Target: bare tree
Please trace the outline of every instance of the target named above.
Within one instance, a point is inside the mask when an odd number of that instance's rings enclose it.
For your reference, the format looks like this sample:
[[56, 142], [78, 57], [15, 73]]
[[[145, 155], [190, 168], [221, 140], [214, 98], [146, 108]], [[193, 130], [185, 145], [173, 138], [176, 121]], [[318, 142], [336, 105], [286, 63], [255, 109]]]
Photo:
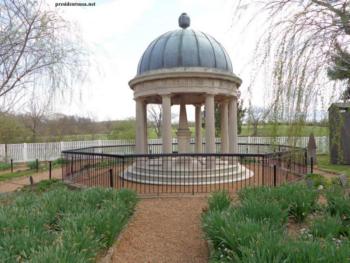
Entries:
[[[153, 128], [156, 134], [157, 138], [161, 138], [162, 118], [162, 106], [159, 104], [152, 104], [147, 107], [147, 117], [151, 127]], [[172, 121], [178, 117], [178, 114], [172, 113], [171, 116]]]
[[260, 107], [253, 107], [251, 106], [248, 110], [248, 124], [252, 125], [253, 131], [251, 135], [253, 136], [257, 136], [258, 134], [258, 125], [265, 121], [268, 116], [271, 110]]
[[162, 116], [162, 109], [161, 105], [157, 104], [153, 105], [153, 104], [149, 106], [147, 110], [148, 114], [148, 119], [152, 128], [153, 128], [156, 134], [157, 138], [161, 138], [161, 134]]
[[43, 98], [43, 94], [38, 95], [33, 91], [29, 100], [27, 103], [27, 108], [23, 120], [25, 127], [31, 131], [31, 139], [32, 143], [37, 141], [37, 137], [40, 129], [43, 124], [45, 118], [48, 114], [50, 107], [51, 102], [49, 96], [46, 97], [48, 98]]
[[[257, 71], [264, 69], [269, 75], [272, 88], [271, 95], [271, 107], [275, 113], [292, 122], [299, 122], [301, 118], [306, 118], [307, 114], [299, 113], [307, 113], [310, 107], [315, 104], [315, 97], [323, 93], [325, 97], [338, 96], [345, 83], [336, 84], [328, 79], [327, 70], [331, 63], [331, 58], [336, 52], [336, 45], [340, 46], [346, 52], [350, 45], [350, 9], [349, 0], [336, 0], [332, 1], [322, 0], [240, 0], [236, 10], [241, 14], [255, 8], [254, 16], [251, 23], [257, 21], [261, 24], [262, 34], [257, 44], [255, 53], [256, 69], [253, 74], [257, 75]], [[329, 90], [337, 90], [336, 94], [330, 94]], [[262, 18], [266, 23], [260, 23]]]
[[34, 78], [43, 80], [46, 84], [45, 87], [52, 92], [60, 88], [69, 86], [74, 80], [82, 78], [85, 71], [86, 61], [86, 54], [80, 45], [81, 41], [78, 41], [77, 36], [68, 22], [63, 19], [55, 10], [50, 10], [43, 0], [2, 0], [0, 3], [0, 99], [11, 98], [6, 101], [9, 103], [24, 94], [28, 89], [33, 88]]

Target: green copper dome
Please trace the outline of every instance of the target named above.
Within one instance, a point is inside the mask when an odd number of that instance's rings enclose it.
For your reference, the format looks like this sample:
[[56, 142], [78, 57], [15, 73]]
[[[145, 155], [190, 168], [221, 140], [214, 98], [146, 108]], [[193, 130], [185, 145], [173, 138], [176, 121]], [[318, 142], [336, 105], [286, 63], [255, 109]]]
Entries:
[[232, 64], [228, 54], [221, 44], [211, 36], [202, 32], [193, 30], [188, 28], [190, 25], [190, 19], [185, 12], [179, 18], [179, 25], [181, 29], [168, 32], [162, 35], [151, 42], [145, 51], [140, 60], [138, 67], [137, 75], [141, 75], [153, 70], [168, 69], [182, 67], [202, 67], [232, 73]]

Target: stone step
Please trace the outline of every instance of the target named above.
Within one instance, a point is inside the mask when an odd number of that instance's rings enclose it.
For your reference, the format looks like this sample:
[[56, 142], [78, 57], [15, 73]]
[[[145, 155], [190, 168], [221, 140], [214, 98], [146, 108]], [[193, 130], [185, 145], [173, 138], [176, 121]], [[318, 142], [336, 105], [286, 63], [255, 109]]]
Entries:
[[208, 184], [212, 184], [233, 182], [246, 179], [253, 176], [253, 172], [252, 172], [244, 167], [240, 166], [240, 169], [235, 172], [229, 171], [217, 173], [213, 172], [213, 173], [200, 174], [196, 173], [197, 174], [185, 173], [177, 175], [169, 173], [165, 173], [162, 170], [162, 174], [152, 174], [143, 172], [139, 172], [130, 169], [121, 176], [126, 180], [142, 183], [157, 184], [187, 185]]

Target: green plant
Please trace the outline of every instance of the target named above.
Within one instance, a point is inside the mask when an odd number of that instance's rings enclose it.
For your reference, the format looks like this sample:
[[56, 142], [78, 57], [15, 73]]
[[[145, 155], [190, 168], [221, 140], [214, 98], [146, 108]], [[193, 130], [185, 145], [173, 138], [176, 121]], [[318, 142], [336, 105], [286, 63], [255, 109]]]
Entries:
[[2, 162], [0, 162], [0, 171], [3, 170], [7, 170], [11, 168], [11, 164]]
[[37, 169], [37, 164], [40, 168], [40, 164], [35, 161], [31, 161], [27, 163], [28, 168], [31, 170]]
[[248, 244], [250, 245], [241, 248], [241, 257], [236, 257], [233, 262], [237, 262], [262, 263], [266, 262], [267, 263], [272, 263], [287, 262], [288, 254], [286, 253], [285, 244], [288, 240], [283, 240], [283, 236], [279, 233], [277, 234], [273, 231], [264, 231]]
[[244, 189], [239, 192], [239, 198], [244, 201], [245, 200], [255, 200], [261, 203], [277, 202], [282, 210], [287, 210], [289, 215], [293, 216], [296, 221], [300, 222], [304, 220], [307, 216], [315, 207], [315, 205], [318, 194], [314, 189], [308, 189], [305, 185], [296, 183], [297, 184], [287, 184], [274, 188], [267, 187], [249, 188]]
[[208, 202], [208, 207], [210, 211], [214, 211], [219, 210], [217, 211], [222, 211], [226, 209], [230, 206], [231, 200], [229, 195], [227, 191], [219, 191], [214, 193], [209, 197]]
[[341, 235], [348, 235], [348, 231], [346, 229], [343, 225], [342, 221], [339, 216], [333, 216], [335, 217], [327, 216], [323, 218], [321, 218], [315, 219], [310, 229], [311, 234], [317, 237], [324, 237], [322, 238], [329, 237], [338, 237]]
[[282, 209], [277, 201], [265, 202], [260, 201], [256, 199], [248, 200], [243, 201], [239, 208], [237, 208], [238, 212], [241, 213], [245, 217], [258, 221], [267, 222], [274, 225], [280, 226], [286, 222], [288, 218], [288, 212], [286, 209]]
[[311, 262], [321, 262], [325, 263], [332, 262], [347, 262], [350, 255], [350, 249], [346, 246], [337, 246], [334, 242], [327, 240], [322, 241], [317, 240], [305, 241], [298, 241], [289, 242], [285, 247], [286, 253], [288, 253], [288, 262], [298, 263]]
[[313, 184], [313, 186], [317, 188], [318, 187], [321, 185], [325, 187], [328, 187], [332, 183], [323, 176], [319, 174], [307, 174], [305, 177], [306, 180], [312, 180]]
[[251, 243], [258, 239], [263, 235], [269, 235], [277, 237], [282, 234], [282, 231], [274, 229], [264, 222], [260, 221], [260, 222], [243, 216], [234, 209], [228, 209], [228, 210], [221, 212], [217, 210], [208, 212], [203, 218], [202, 225], [207, 237], [211, 240], [216, 251], [214, 258], [219, 259], [226, 259], [241, 258], [243, 253], [244, 249], [250, 247]]
[[278, 197], [276, 197], [274, 192], [274, 188], [269, 187], [265, 186], [261, 186], [263, 187], [251, 188], [248, 187], [244, 188], [238, 192], [239, 199], [243, 201], [246, 200], [253, 200], [269, 201], [274, 200]]
[[346, 196], [343, 189], [339, 186], [333, 186], [332, 188], [327, 191], [326, 190], [327, 208], [328, 212], [332, 215], [338, 215], [342, 218], [341, 219], [345, 221], [349, 221], [350, 217], [350, 200], [349, 196]]
[[39, 183], [35, 189], [41, 189], [35, 192], [28, 190], [16, 193], [12, 202], [0, 204], [0, 262], [16, 262], [20, 261], [31, 262], [95, 262], [95, 258], [98, 251], [110, 246], [133, 212], [137, 199], [135, 193], [127, 190], [118, 191], [111, 189], [101, 189], [97, 188], [74, 191], [70, 190], [61, 182], [52, 180], [52, 181]]
[[54, 179], [50, 180], [44, 180], [37, 183], [36, 183], [34, 187], [30, 186], [26, 186], [21, 189], [22, 192], [34, 192], [41, 193], [49, 191], [55, 189], [62, 188], [66, 188], [67, 186], [61, 180], [57, 179]]
[[[226, 206], [222, 209], [209, 209], [202, 217], [202, 227], [207, 237], [213, 245], [210, 262], [235, 262], [254, 263], [287, 262], [299, 263], [310, 262], [348, 262], [350, 257], [349, 225], [345, 218], [338, 215], [339, 209], [334, 207], [334, 218], [326, 214], [329, 209], [322, 209], [317, 211], [317, 215], [322, 212], [324, 217], [310, 217], [311, 223], [310, 231], [307, 231], [306, 235], [302, 234], [297, 238], [288, 236], [287, 223], [288, 215], [299, 222], [305, 220], [306, 216], [315, 210], [318, 193], [315, 189], [309, 189], [303, 184], [291, 184], [273, 188], [265, 187], [243, 189], [239, 193], [240, 202], [237, 206], [232, 205]], [[334, 201], [342, 197], [345, 201], [344, 193], [336, 190], [327, 189], [327, 193], [331, 196], [335, 193]], [[344, 215], [344, 210], [339, 214]]]
[[317, 197], [318, 197], [318, 193], [316, 190], [307, 188], [304, 184], [286, 184], [276, 189], [276, 196], [278, 196], [280, 200], [282, 207], [288, 207], [288, 211], [289, 215], [293, 217], [298, 223], [304, 221], [307, 216], [315, 209]]
[[67, 160], [63, 158], [58, 158], [60, 159], [57, 159], [53, 161], [52, 162], [53, 167], [57, 167], [67, 163], [68, 162]]

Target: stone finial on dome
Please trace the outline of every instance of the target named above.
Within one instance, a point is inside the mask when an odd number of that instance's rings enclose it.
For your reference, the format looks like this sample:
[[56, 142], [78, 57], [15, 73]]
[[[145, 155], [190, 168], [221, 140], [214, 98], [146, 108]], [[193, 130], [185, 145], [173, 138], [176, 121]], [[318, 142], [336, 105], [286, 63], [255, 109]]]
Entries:
[[179, 26], [184, 29], [185, 29], [190, 26], [190, 17], [186, 14], [188, 13], [182, 13], [179, 18], [178, 20], [179, 24]]

